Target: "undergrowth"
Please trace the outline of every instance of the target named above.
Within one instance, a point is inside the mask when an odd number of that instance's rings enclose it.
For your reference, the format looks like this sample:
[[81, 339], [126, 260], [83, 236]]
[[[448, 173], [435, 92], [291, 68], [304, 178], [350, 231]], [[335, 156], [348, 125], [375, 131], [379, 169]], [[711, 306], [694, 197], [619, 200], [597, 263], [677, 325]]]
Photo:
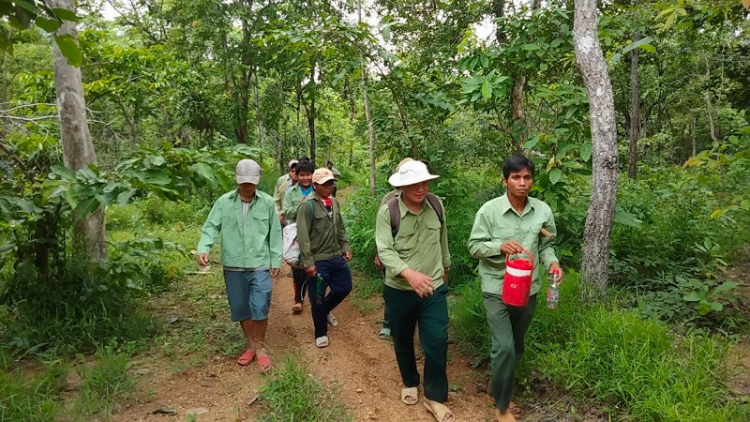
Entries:
[[284, 357], [283, 365], [272, 372], [267, 381], [261, 388], [261, 396], [264, 406], [258, 418], [258, 422], [281, 422], [294, 421], [317, 422], [341, 422], [354, 421], [346, 408], [335, 396], [330, 387], [324, 386], [310, 374], [307, 366], [301, 362], [299, 356], [289, 354]]

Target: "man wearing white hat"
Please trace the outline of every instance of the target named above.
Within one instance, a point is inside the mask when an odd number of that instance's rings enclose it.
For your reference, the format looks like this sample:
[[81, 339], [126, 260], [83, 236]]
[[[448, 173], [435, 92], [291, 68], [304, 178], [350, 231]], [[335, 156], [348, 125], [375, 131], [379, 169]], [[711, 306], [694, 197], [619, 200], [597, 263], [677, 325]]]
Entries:
[[317, 347], [322, 348], [329, 346], [328, 325], [337, 326], [338, 322], [331, 312], [347, 297], [352, 288], [351, 273], [347, 263], [352, 258], [352, 253], [336, 198], [332, 196], [335, 180], [332, 172], [326, 168], [318, 168], [312, 175], [314, 190], [298, 207], [296, 216], [297, 236], [300, 252], [300, 260], [309, 278], [307, 291], [310, 299], [315, 333], [315, 343]]
[[246, 338], [247, 348], [238, 360], [238, 365], [248, 366], [256, 357], [261, 370], [266, 371], [271, 367], [271, 360], [264, 348], [264, 341], [268, 319], [272, 288], [271, 278], [277, 275], [282, 264], [282, 241], [280, 224], [273, 199], [267, 194], [256, 189], [260, 179], [261, 169], [255, 160], [243, 159], [237, 164], [236, 177], [238, 188], [221, 196], [213, 206], [202, 229], [202, 234], [197, 247], [197, 260], [200, 266], [208, 266], [210, 249], [221, 233], [221, 259], [232, 320], [239, 322]]
[[417, 368], [413, 341], [417, 322], [419, 326], [420, 343], [424, 352], [424, 381], [423, 385], [424, 405], [438, 421], [454, 421], [452, 413], [444, 404], [448, 397], [447, 365], [448, 315], [446, 296], [448, 289], [446, 284], [450, 265], [450, 256], [442, 202], [434, 195], [429, 192], [429, 181], [439, 177], [429, 173], [425, 164], [419, 161], [410, 161], [402, 164], [396, 173], [389, 178], [389, 183], [396, 188], [401, 188], [401, 194], [381, 207], [377, 215], [376, 232], [376, 243], [380, 260], [386, 269], [385, 285], [383, 294], [396, 356], [404, 387], [401, 392], [401, 401], [408, 405], [415, 405], [419, 399], [418, 389], [420, 382], [420, 375]]

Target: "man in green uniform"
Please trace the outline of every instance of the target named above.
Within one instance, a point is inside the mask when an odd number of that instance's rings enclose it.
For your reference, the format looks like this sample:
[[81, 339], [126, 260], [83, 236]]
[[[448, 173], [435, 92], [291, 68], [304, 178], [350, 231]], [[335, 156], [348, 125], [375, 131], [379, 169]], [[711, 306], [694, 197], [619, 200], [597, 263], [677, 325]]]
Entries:
[[[287, 224], [291, 224], [296, 222], [298, 208], [305, 198], [313, 193], [312, 176], [315, 169], [314, 165], [309, 159], [303, 158], [297, 164], [295, 169], [298, 182], [284, 193], [283, 215]], [[309, 278], [306, 274], [304, 270], [297, 268], [292, 269], [294, 296], [294, 304], [292, 308], [293, 314], [300, 314], [303, 310], [303, 305], [305, 292], [309, 282]]]
[[329, 345], [327, 323], [335, 327], [338, 323], [332, 312], [348, 295], [352, 288], [351, 273], [347, 263], [353, 257], [336, 198], [332, 196], [335, 180], [332, 172], [326, 168], [319, 168], [314, 173], [312, 179], [315, 191], [299, 206], [297, 214], [297, 236], [300, 252], [300, 261], [305, 268], [305, 272], [310, 278], [308, 289], [315, 332], [316, 347], [323, 348]]
[[397, 360], [404, 387], [401, 392], [401, 401], [408, 405], [415, 405], [419, 399], [418, 390], [420, 376], [416, 364], [414, 345], [415, 328], [418, 322], [420, 343], [425, 355], [424, 366], [424, 406], [440, 421], [453, 421], [453, 415], [444, 404], [448, 397], [447, 364], [448, 314], [446, 296], [448, 289], [446, 285], [450, 262], [446, 228], [444, 222], [442, 204], [436, 196], [429, 198], [429, 181], [440, 176], [429, 174], [425, 164], [417, 160], [403, 163], [399, 170], [389, 178], [389, 183], [396, 188], [401, 188], [402, 192], [395, 200], [398, 207], [392, 208], [387, 204], [381, 207], [377, 215], [376, 232], [376, 242], [380, 260], [386, 269], [385, 284], [383, 293]]
[[[274, 198], [275, 198], [279, 190], [288, 185], [291, 180], [292, 180], [293, 176], [293, 170], [298, 162], [298, 160], [296, 159], [289, 160], [288, 167], [287, 166], [288, 172], [280, 176], [277, 180], [275, 184], [274, 195], [273, 193]], [[280, 205], [283, 206], [283, 203]]]
[[[491, 333], [492, 348], [491, 355], [491, 393], [496, 404], [495, 415], [498, 422], [512, 422], [516, 420], [510, 409], [511, 405], [510, 398], [513, 386], [516, 367], [524, 352], [524, 337], [535, 312], [537, 295], [540, 289], [540, 263], [544, 270], [558, 275], [558, 280], [562, 281], [562, 273], [550, 239], [542, 234], [543, 229], [552, 234], [556, 234], [554, 218], [550, 206], [528, 195], [533, 183], [534, 163], [526, 157], [516, 154], [505, 161], [503, 168], [503, 183], [507, 190], [506, 194], [485, 203], [477, 212], [468, 244], [471, 255], [479, 260], [479, 271], [482, 281], [483, 300]], [[501, 298], [505, 269], [505, 256], [523, 253], [525, 249], [531, 253], [536, 265], [533, 272], [529, 303], [524, 307], [511, 306], [504, 303]]]
[[244, 159], [239, 162], [236, 169], [238, 188], [221, 196], [213, 206], [202, 229], [202, 234], [197, 247], [197, 261], [200, 266], [208, 266], [210, 249], [221, 233], [221, 258], [232, 320], [239, 322], [246, 338], [247, 348], [237, 363], [245, 367], [257, 357], [259, 365], [264, 372], [271, 367], [271, 360], [263, 346], [268, 319], [272, 288], [271, 278], [277, 275], [282, 263], [282, 244], [280, 223], [272, 198], [267, 194], [255, 189], [260, 179], [261, 168], [254, 160]]

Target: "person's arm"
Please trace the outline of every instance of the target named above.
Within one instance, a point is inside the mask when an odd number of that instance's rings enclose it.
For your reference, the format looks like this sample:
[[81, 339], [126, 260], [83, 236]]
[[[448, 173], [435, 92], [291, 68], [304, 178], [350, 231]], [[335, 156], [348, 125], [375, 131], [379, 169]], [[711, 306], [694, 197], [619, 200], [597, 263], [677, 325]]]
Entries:
[[468, 242], [468, 248], [472, 257], [482, 259], [498, 256], [502, 254], [500, 250], [501, 242], [492, 240], [492, 236], [491, 229], [487, 215], [485, 213], [485, 209], [483, 206], [476, 214], [474, 222]]
[[[543, 235], [539, 234], [540, 239], [538, 253], [540, 260], [545, 269], [549, 270], [553, 263], [557, 263], [558, 259], [555, 254], [554, 245], [554, 241]], [[550, 209], [546, 222], [545, 222], [543, 227], [553, 235], [556, 236], [557, 232], [553, 214]]]
[[285, 193], [283, 201], [283, 216], [287, 222], [295, 221], [297, 214], [297, 207], [294, 203], [294, 195], [292, 193], [291, 189]]
[[297, 232], [297, 238], [300, 251], [300, 263], [306, 268], [314, 265], [315, 261], [311, 249], [310, 231], [314, 217], [314, 212], [308, 200], [301, 202], [296, 216]]
[[280, 215], [282, 215], [283, 209], [283, 196], [284, 198], [283, 192], [286, 190], [282, 187], [277, 186], [274, 193], [273, 197], [277, 212]]
[[343, 252], [352, 252], [351, 247], [347, 236], [346, 231], [343, 220], [341, 215], [340, 208], [338, 201], [334, 198], [331, 199], [336, 202], [336, 206], [338, 217], [336, 220], [337, 224], [338, 239], [337, 239], [339, 246]]
[[443, 267], [446, 268], [450, 267], [451, 263], [451, 258], [448, 245], [447, 224], [447, 219], [445, 213], [445, 208], [441, 200], [439, 200], [441, 206], [443, 210], [443, 223], [441, 227], [441, 238], [440, 242], [441, 246]]
[[375, 236], [378, 255], [382, 264], [394, 274], [399, 275], [405, 270], [409, 268], [407, 264], [400, 258], [395, 248], [395, 241], [392, 235], [391, 228], [390, 213], [387, 205], [381, 207], [377, 215]]
[[269, 241], [271, 264], [271, 269], [280, 269], [282, 265], [283, 245], [281, 225], [276, 209], [272, 206], [269, 206], [269, 220], [270, 224], [269, 237]]
[[207, 219], [202, 227], [200, 239], [197, 246], [197, 259], [199, 264], [203, 266], [208, 265], [208, 255], [220, 232], [223, 212], [221, 204], [217, 201], [213, 206], [209, 214]]

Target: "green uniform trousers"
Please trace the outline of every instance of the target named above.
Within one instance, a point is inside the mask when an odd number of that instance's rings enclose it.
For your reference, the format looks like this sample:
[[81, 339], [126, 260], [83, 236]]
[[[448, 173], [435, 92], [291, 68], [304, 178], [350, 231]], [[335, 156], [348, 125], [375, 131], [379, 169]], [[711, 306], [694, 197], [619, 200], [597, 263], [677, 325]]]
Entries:
[[492, 349], [490, 354], [491, 360], [491, 375], [490, 394], [494, 399], [497, 407], [501, 412], [505, 412], [509, 406], [513, 387], [516, 368], [524, 353], [524, 336], [533, 318], [535, 312], [537, 295], [532, 295], [529, 299], [529, 303], [524, 307], [507, 306], [502, 300], [500, 295], [487, 293], [483, 293], [483, 298], [487, 319], [491, 334]]
[[446, 296], [448, 289], [446, 285], [442, 285], [430, 296], [421, 299], [414, 291], [399, 290], [385, 285], [383, 294], [396, 356], [404, 387], [418, 387], [420, 383], [420, 375], [417, 369], [414, 345], [415, 324], [419, 323], [419, 340], [424, 353], [424, 394], [427, 399], [439, 402], [446, 402], [448, 395], [447, 366], [448, 314]]

